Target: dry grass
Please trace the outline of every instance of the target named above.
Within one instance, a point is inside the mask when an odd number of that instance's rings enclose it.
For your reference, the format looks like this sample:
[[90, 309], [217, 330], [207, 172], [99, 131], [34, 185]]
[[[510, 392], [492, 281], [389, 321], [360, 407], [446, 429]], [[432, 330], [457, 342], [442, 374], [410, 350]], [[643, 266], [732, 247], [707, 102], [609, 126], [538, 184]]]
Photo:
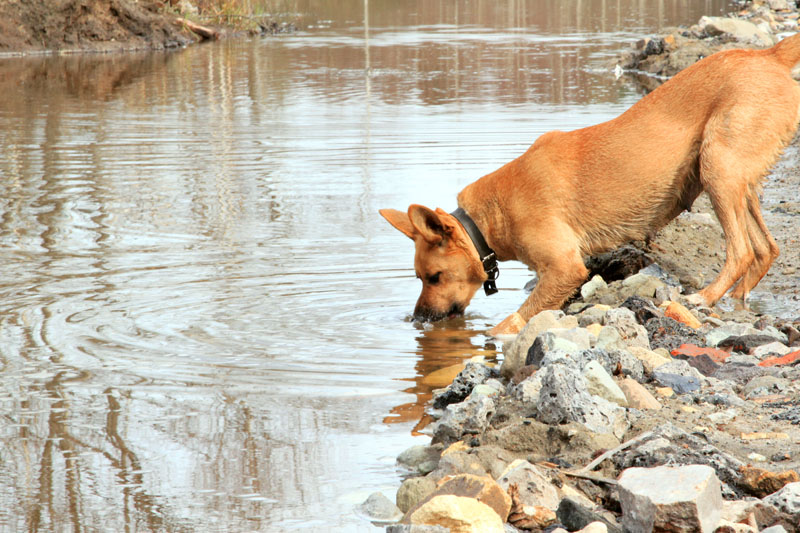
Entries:
[[[205, 23], [236, 27], [245, 30], [255, 30], [266, 28], [273, 24], [291, 20], [296, 16], [297, 8], [297, 2], [293, 0], [188, 0], [191, 4], [198, 8], [198, 13], [194, 18]], [[180, 0], [168, 0], [174, 8], [178, 8]]]

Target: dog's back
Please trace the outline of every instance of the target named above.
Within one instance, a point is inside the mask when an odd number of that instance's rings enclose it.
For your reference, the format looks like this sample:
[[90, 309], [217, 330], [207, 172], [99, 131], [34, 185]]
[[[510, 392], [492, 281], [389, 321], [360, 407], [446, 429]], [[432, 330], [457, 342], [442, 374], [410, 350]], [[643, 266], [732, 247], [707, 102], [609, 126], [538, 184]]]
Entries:
[[[796, 130], [800, 105], [800, 88], [790, 75], [791, 68], [800, 58], [800, 37], [799, 33], [766, 50], [730, 50], [717, 53], [691, 66], [645, 97], [617, 118], [598, 125], [570, 132], [551, 132], [542, 136], [524, 155], [508, 165], [520, 167], [514, 176], [527, 175], [522, 189], [518, 180], [512, 180], [513, 194], [529, 198], [531, 211], [561, 211], [564, 218], [570, 220], [581, 242], [582, 253], [589, 255], [614, 248], [626, 242], [644, 239], [692, 205], [697, 196], [717, 179], [711, 169], [715, 160], [725, 159], [723, 166], [737, 169], [749, 187], [756, 187]], [[543, 188], [552, 189], [554, 194], [537, 194]]]

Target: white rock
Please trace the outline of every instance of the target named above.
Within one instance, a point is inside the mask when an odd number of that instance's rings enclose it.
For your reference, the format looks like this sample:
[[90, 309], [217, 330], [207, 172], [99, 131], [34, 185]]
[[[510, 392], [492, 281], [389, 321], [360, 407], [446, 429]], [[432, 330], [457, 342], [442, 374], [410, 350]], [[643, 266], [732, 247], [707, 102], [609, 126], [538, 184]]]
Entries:
[[607, 288], [607, 284], [600, 275], [595, 275], [587, 282], [581, 287], [580, 292], [583, 299], [589, 298], [597, 292], [597, 290], [601, 290]]
[[607, 533], [608, 529], [605, 523], [597, 521], [598, 522], [593, 522], [589, 524], [579, 531], [578, 533]]
[[780, 510], [790, 514], [800, 514], [800, 482], [794, 482], [786, 485], [778, 491], [762, 499], [762, 501], [779, 509]]
[[769, 355], [776, 355], [781, 356], [789, 353], [793, 350], [782, 343], [776, 341], [771, 343], [766, 344], [753, 348], [752, 355], [759, 358], [763, 358]]
[[629, 468], [622, 473], [619, 479], [619, 493], [622, 510], [622, 524], [628, 531], [652, 531], [653, 528], [680, 531], [713, 532], [721, 517], [722, 500], [720, 484], [713, 468], [703, 465], [688, 465], [679, 467], [663, 466], [651, 468]]
[[583, 368], [583, 375], [587, 383], [587, 388], [591, 394], [598, 396], [623, 407], [628, 407], [628, 402], [624, 393], [599, 362], [592, 360]]

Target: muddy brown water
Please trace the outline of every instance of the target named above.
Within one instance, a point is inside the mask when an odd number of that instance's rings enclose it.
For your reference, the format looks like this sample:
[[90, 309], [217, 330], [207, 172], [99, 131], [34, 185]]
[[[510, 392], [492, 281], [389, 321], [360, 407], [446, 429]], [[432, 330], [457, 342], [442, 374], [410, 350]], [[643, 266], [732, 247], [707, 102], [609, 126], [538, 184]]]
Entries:
[[615, 116], [641, 97], [636, 88], [610, 74], [606, 63], [620, 48], [662, 26], [685, 23], [729, 8], [721, 1], [582, 1], [426, 2], [297, 3], [311, 25], [297, 34], [198, 46], [172, 53], [16, 58], [0, 59], [0, 405], [0, 531], [42, 531], [376, 531], [352, 507], [376, 490], [393, 497], [400, 480], [394, 457], [407, 446], [428, 441], [418, 435], [424, 402], [450, 366], [472, 355], [496, 355], [484, 331], [519, 305], [529, 273], [520, 265], [503, 265], [498, 296], [477, 295], [465, 318], [432, 327], [408, 319], [419, 289], [413, 273], [411, 243], [376, 215], [381, 207], [405, 208], [412, 201], [453, 210], [459, 189], [519, 154], [543, 131], [587, 126]]

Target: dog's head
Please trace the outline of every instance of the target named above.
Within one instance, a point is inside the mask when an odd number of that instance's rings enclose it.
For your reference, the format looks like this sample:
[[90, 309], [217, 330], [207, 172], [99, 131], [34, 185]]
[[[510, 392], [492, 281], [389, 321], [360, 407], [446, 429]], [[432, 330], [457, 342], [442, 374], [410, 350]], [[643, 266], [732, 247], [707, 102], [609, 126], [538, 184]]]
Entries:
[[478, 254], [469, 237], [459, 222], [453, 216], [438, 208], [434, 211], [420, 205], [411, 205], [406, 213], [392, 209], [384, 209], [379, 212], [393, 226], [414, 241], [416, 250], [414, 264], [417, 277], [423, 282], [422, 291], [415, 308], [414, 317], [427, 320], [436, 320], [462, 314], [477, 290], [487, 278]]

